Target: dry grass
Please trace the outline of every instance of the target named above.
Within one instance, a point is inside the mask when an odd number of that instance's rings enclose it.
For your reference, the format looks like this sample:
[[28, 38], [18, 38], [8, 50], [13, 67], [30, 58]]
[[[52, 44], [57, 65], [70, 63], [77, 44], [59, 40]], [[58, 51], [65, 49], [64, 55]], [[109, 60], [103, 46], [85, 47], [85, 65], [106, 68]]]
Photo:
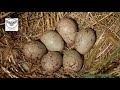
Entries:
[[[27, 78], [27, 77], [34, 78], [82, 78], [89, 77], [93, 78], [100, 77], [119, 77], [120, 75], [120, 69], [119, 71], [120, 65], [119, 61], [120, 59], [120, 13], [118, 12], [25, 12], [21, 12], [16, 16], [16, 13], [12, 12], [0, 12], [0, 67], [1, 65], [0, 72], [0, 77], [3, 78], [20, 78], [18, 77]], [[48, 73], [44, 72], [40, 67], [42, 66], [37, 62], [32, 62], [32, 60], [27, 60], [24, 56], [21, 51], [23, 44], [31, 40], [39, 40], [40, 37], [45, 31], [50, 30], [55, 30], [57, 22], [62, 18], [67, 16], [73, 18], [77, 22], [79, 30], [82, 29], [89, 27], [93, 28], [96, 32], [97, 38], [96, 42], [92, 49], [85, 55], [84, 56], [84, 65], [81, 71], [77, 73], [74, 74], [65, 72], [61, 67], [58, 72], [52, 73]], [[12, 17], [19, 17], [19, 31], [17, 32], [5, 32], [4, 29], [4, 18], [7, 17], [11, 17], [11, 15], [13, 15]], [[31, 66], [31, 70], [30, 72], [26, 72], [21, 65], [22, 62], [28, 62]], [[72, 48], [71, 46], [67, 49]], [[4, 50], [2, 49], [5, 48]]]

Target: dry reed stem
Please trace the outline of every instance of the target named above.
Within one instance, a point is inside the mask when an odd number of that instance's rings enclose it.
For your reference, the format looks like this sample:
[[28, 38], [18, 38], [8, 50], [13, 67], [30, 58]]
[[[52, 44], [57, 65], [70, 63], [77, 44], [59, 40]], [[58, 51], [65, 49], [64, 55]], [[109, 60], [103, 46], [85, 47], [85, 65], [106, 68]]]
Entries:
[[18, 77], [12, 74], [12, 73], [2, 66], [1, 65], [2, 70], [12, 78], [18, 78]]
[[4, 15], [0, 15], [0, 19], [1, 19], [9, 15], [10, 14], [12, 13], [10, 12], [6, 13]]
[[0, 26], [4, 25], [6, 23], [0, 23]]
[[100, 22], [112, 14], [114, 13], [112, 12], [110, 13], [101, 19], [91, 25], [90, 25], [84, 28], [87, 28], [91, 26], [93, 26]]

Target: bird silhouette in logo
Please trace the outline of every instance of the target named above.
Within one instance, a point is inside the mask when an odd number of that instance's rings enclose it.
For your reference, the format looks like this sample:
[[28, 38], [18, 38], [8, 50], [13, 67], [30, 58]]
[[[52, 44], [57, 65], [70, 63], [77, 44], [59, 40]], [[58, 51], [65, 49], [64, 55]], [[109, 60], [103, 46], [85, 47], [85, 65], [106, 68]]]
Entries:
[[17, 20], [13, 21], [10, 21], [6, 20], [7, 23], [11, 26], [13, 26], [16, 22], [17, 24]]
[[18, 27], [18, 18], [6, 18], [5, 21], [5, 27], [6, 31], [16, 30]]

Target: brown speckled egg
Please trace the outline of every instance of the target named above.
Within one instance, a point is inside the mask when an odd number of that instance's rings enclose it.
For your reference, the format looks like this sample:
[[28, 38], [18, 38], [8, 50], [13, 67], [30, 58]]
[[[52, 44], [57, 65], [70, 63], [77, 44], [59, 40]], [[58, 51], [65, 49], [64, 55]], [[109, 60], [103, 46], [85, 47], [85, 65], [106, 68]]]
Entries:
[[24, 54], [27, 58], [34, 59], [40, 59], [44, 56], [43, 55], [47, 53], [47, 50], [43, 43], [42, 43], [38, 41], [31, 41], [27, 43], [26, 43], [23, 48], [23, 50], [22, 50]]
[[75, 40], [75, 36], [77, 31], [77, 26], [74, 20], [70, 18], [65, 17], [65, 18], [62, 19], [58, 22], [56, 30], [57, 30], [57, 31], [62, 37], [67, 44], [73, 44]]
[[79, 71], [82, 67], [83, 63], [83, 60], [79, 53], [75, 50], [67, 50], [64, 52], [63, 59], [63, 66], [65, 71], [70, 72], [75, 72]]
[[76, 38], [75, 39], [75, 48], [78, 52], [82, 54], [86, 54], [93, 46], [95, 42], [96, 37], [95, 33], [92, 29], [88, 28], [87, 29], [79, 31], [77, 34]]
[[52, 31], [47, 31], [41, 36], [41, 40], [45, 45], [49, 51], [59, 51], [63, 50], [64, 46], [64, 42], [61, 36], [55, 31], [51, 30]]
[[56, 52], [49, 52], [45, 55], [44, 56], [41, 60], [41, 65], [44, 70], [48, 72], [54, 72], [58, 70], [61, 66], [62, 62], [62, 57], [60, 53]]

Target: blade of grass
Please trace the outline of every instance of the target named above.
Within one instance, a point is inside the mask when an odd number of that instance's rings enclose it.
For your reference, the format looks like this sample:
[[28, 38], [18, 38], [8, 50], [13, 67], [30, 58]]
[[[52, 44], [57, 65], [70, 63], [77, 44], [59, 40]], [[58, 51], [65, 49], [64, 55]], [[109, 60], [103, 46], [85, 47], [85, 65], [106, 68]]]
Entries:
[[120, 48], [118, 48], [110, 55], [111, 56], [106, 59], [102, 60], [103, 61], [99, 64], [98, 64], [92, 68], [91, 67], [90, 71], [94, 71], [98, 68], [103, 65], [105, 65], [109, 63], [110, 63], [111, 60], [119, 54], [117, 54], [120, 50]]
[[100, 74], [90, 75], [84, 75], [79, 78], [111, 78], [116, 77], [112, 75], [107, 73], [102, 73], [104, 74]]

